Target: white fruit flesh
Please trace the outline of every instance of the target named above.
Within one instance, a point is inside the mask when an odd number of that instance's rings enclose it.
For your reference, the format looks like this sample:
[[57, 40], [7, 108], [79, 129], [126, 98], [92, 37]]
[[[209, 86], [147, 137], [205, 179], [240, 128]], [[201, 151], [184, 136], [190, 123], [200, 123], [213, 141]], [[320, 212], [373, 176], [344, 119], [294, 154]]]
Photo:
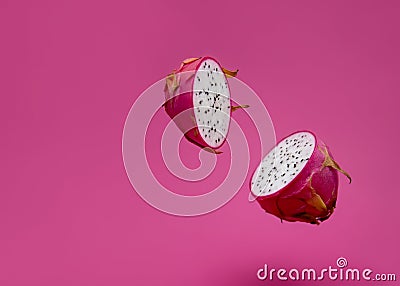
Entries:
[[205, 59], [201, 64], [195, 75], [193, 89], [193, 101], [196, 124], [198, 125], [200, 135], [209, 146], [215, 148], [220, 146], [225, 139], [229, 128], [230, 118], [230, 94], [226, 77], [218, 63], [210, 59]]
[[290, 183], [302, 170], [307, 163], [315, 148], [316, 140], [313, 134], [306, 132], [298, 132], [281, 141], [278, 145], [265, 156], [252, 177], [251, 186], [252, 193], [257, 196], [263, 196], [270, 195], [278, 191]]

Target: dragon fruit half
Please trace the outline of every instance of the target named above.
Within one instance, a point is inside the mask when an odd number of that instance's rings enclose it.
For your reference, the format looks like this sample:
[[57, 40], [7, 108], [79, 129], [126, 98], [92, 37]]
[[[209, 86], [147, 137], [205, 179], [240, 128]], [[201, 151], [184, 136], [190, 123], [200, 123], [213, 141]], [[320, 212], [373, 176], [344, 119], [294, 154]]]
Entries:
[[251, 182], [251, 194], [256, 197], [258, 202], [265, 211], [274, 215], [282, 220], [291, 221], [300, 221], [314, 224], [318, 224], [323, 221], [329, 218], [333, 212], [336, 205], [338, 190], [338, 171], [347, 176], [351, 182], [349, 174], [342, 170], [332, 157], [327, 146], [317, 138], [313, 133], [306, 131], [302, 131], [293, 134], [287, 137], [277, 144], [267, 155], [262, 161], [254, 173]]
[[188, 58], [182, 62], [179, 68], [167, 76], [164, 90], [165, 94], [165, 100], [164, 107], [166, 112], [181, 130], [189, 141], [209, 151], [216, 153], [220, 153], [217, 149], [224, 143], [228, 132], [230, 121], [231, 112], [239, 108], [248, 106], [231, 106], [230, 90], [228, 84], [227, 77], [235, 77], [238, 71], [230, 71], [221, 67], [219, 63], [214, 59], [210, 57]]

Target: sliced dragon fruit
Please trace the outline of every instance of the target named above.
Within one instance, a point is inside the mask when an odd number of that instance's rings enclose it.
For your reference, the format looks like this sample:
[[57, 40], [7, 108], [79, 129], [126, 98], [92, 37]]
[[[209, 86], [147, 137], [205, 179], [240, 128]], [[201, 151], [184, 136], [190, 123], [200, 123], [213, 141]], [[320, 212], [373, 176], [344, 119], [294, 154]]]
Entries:
[[232, 77], [236, 76], [237, 71], [230, 71], [225, 69], [214, 59], [210, 57], [204, 57], [200, 58], [192, 58], [184, 60], [178, 70], [174, 71], [167, 76], [164, 90], [165, 94], [165, 100], [164, 107], [167, 113], [181, 130], [189, 141], [209, 151], [220, 153], [217, 149], [225, 142], [229, 128], [231, 112], [247, 106], [231, 106], [231, 99], [227, 76]]
[[251, 194], [256, 197], [258, 202], [265, 211], [274, 215], [282, 220], [291, 221], [299, 221], [317, 224], [329, 218], [333, 212], [336, 205], [338, 190], [338, 171], [347, 176], [351, 182], [349, 174], [342, 170], [339, 166], [333, 159], [328, 147], [312, 133], [308, 131], [303, 131], [292, 134], [281, 141], [277, 145], [262, 161], [254, 173], [251, 182]]

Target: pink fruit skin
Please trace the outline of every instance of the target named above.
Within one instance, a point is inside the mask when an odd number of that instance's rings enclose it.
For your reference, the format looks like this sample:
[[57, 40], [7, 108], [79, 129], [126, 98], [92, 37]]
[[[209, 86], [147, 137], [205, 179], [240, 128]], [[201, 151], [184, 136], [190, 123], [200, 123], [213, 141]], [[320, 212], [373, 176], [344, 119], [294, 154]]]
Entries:
[[[178, 80], [178, 88], [171, 94], [167, 88], [165, 91], [165, 102], [164, 107], [166, 112], [184, 134], [189, 141], [203, 148], [206, 147], [213, 149], [218, 149], [225, 141], [225, 137], [221, 144], [216, 147], [212, 147], [207, 144], [200, 135], [195, 119], [193, 100], [193, 87], [196, 71], [204, 60], [211, 59], [218, 63], [220, 70], [222, 70], [222, 68], [218, 62], [214, 58], [206, 56], [208, 57], [203, 57], [186, 64], [182, 64], [180, 68], [173, 72], [176, 76]], [[231, 109], [230, 113], [232, 113]]]
[[[327, 147], [321, 140], [317, 139], [313, 133], [306, 131], [314, 135], [316, 142], [315, 148], [309, 160], [300, 173], [286, 186], [277, 192], [271, 195], [258, 197], [257, 201], [265, 211], [274, 215], [283, 220], [290, 221], [301, 221], [316, 224], [329, 218], [336, 206], [336, 202], [338, 193], [338, 171], [330, 166], [324, 166], [326, 155], [320, 150], [325, 148], [332, 159], [332, 156]], [[314, 203], [320, 200], [311, 200], [315, 192], [322, 200], [327, 208], [321, 207], [324, 204]]]

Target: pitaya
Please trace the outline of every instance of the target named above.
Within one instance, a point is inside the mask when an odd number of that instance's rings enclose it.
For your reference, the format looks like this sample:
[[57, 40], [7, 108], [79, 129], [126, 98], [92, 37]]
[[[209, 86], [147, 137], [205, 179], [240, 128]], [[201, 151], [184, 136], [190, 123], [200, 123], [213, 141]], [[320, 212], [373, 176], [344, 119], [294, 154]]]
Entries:
[[231, 106], [230, 92], [226, 75], [232, 77], [236, 76], [237, 71], [230, 71], [221, 67], [219, 63], [214, 59], [210, 57], [203, 57], [199, 58], [192, 58], [184, 60], [178, 69], [167, 76], [164, 90], [165, 94], [165, 100], [164, 107], [166, 112], [181, 130], [189, 141], [209, 151], [216, 153], [221, 153], [217, 150], [224, 142], [228, 132], [230, 121], [231, 112], [239, 108], [248, 107], [246, 106]]
[[256, 197], [257, 201], [265, 211], [274, 215], [282, 220], [291, 221], [300, 221], [313, 224], [317, 224], [329, 218], [335, 209], [338, 192], [338, 172], [344, 173], [351, 182], [349, 174], [342, 170], [332, 157], [327, 146], [322, 142], [312, 133], [308, 131], [303, 131], [292, 134], [281, 141], [264, 158], [254, 173], [251, 182], [251, 194]]

